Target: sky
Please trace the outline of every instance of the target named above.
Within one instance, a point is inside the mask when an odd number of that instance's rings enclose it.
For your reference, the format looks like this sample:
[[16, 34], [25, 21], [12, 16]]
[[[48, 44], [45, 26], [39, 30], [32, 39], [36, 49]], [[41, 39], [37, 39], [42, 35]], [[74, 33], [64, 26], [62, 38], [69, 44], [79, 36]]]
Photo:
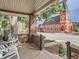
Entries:
[[79, 0], [67, 0], [67, 5], [70, 17], [71, 21], [74, 22], [79, 22]]
[[36, 19], [39, 21], [36, 21], [37, 26], [38, 26], [44, 23], [44, 19], [40, 20]]

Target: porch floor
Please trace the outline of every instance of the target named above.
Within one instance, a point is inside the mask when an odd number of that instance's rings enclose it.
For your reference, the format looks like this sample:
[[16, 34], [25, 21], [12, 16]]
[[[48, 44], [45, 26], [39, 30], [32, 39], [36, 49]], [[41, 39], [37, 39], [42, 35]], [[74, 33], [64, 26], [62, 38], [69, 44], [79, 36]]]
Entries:
[[19, 48], [19, 51], [20, 59], [64, 59], [56, 55], [50, 53], [45, 50], [43, 50], [41, 51], [36, 48], [35, 45], [27, 43], [22, 44], [22, 47]]

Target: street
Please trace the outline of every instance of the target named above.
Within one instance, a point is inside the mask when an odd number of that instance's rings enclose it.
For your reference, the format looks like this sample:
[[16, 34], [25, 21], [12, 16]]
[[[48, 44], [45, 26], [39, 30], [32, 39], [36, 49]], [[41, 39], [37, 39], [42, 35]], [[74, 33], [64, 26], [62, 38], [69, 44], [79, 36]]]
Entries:
[[71, 43], [79, 45], [79, 35], [77, 35], [66, 33], [46, 33], [38, 32], [38, 34], [41, 34], [47, 38], [47, 39], [60, 41], [70, 41]]

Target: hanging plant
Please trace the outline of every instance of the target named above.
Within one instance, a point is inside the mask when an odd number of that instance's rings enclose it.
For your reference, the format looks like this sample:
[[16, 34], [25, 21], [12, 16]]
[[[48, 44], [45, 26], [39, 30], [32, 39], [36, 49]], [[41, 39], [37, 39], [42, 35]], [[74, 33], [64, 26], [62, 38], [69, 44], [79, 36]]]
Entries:
[[8, 16], [4, 17], [4, 21], [3, 19], [1, 26], [2, 25], [1, 27], [4, 31], [3, 41], [7, 41], [8, 40], [8, 36], [10, 28], [11, 28], [10, 25]]

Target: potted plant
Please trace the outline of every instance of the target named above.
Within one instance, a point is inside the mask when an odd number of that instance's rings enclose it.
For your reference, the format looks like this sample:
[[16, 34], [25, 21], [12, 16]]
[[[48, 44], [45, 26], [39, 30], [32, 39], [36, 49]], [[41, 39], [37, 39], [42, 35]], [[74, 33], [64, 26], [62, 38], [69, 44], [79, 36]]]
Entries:
[[[8, 22], [9, 18], [6, 18], [5, 20], [5, 17], [3, 21], [2, 19], [2, 26], [1, 24], [3, 31], [3, 41], [7, 41], [8, 40], [8, 36], [10, 28], [10, 25], [9, 20]], [[7, 19], [8, 19], [8, 20], [7, 20]]]

